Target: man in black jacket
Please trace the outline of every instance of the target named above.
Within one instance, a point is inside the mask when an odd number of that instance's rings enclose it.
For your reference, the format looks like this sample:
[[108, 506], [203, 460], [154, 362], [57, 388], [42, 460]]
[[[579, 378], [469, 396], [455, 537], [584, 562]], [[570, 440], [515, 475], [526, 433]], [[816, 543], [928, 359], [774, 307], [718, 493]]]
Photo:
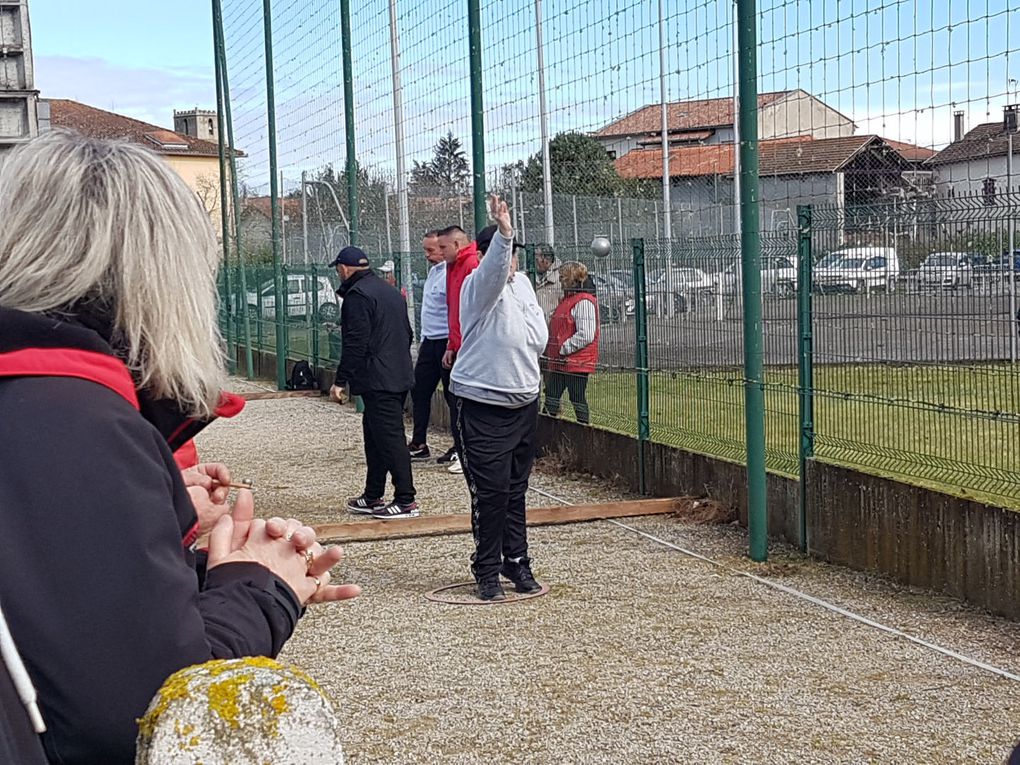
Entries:
[[[403, 422], [403, 403], [414, 381], [410, 349], [413, 338], [405, 304], [399, 292], [372, 272], [365, 252], [350, 245], [342, 250], [332, 263], [342, 280], [338, 293], [343, 299], [341, 311], [341, 356], [330, 396], [339, 403], [345, 403], [350, 396], [361, 395], [364, 404], [363, 429], [367, 473], [365, 487], [361, 496], [350, 499], [347, 504], [348, 511], [355, 514], [369, 514], [376, 518], [393, 519], [419, 516]], [[391, 475], [394, 488], [394, 499], [388, 503], [383, 500], [387, 474]]]

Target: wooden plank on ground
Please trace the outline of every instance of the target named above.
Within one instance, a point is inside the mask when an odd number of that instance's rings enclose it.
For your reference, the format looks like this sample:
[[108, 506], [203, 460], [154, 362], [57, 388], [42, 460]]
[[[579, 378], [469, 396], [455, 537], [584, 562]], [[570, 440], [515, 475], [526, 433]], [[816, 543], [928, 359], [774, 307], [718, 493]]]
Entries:
[[[320, 541], [339, 542], [372, 541], [467, 533], [471, 531], [469, 514], [450, 515], [428, 516], [398, 520], [374, 520], [320, 525], [313, 527]], [[567, 506], [536, 508], [527, 511], [527, 526], [541, 526], [592, 521], [613, 518], [665, 514], [674, 511], [675, 499], [667, 498]]]
[[301, 398], [318, 398], [322, 397], [322, 393], [318, 390], [297, 390], [293, 391], [265, 391], [247, 392], [236, 394], [247, 401], [252, 401], [276, 399]]

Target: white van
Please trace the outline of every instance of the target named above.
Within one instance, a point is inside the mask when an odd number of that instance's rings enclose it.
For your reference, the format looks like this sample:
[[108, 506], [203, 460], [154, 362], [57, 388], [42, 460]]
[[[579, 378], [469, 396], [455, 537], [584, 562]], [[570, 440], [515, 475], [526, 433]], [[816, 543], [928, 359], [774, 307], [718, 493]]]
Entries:
[[814, 271], [813, 280], [818, 291], [849, 291], [865, 293], [883, 289], [888, 292], [894, 291], [900, 275], [900, 263], [895, 249], [884, 247], [848, 247], [833, 252], [822, 259]]

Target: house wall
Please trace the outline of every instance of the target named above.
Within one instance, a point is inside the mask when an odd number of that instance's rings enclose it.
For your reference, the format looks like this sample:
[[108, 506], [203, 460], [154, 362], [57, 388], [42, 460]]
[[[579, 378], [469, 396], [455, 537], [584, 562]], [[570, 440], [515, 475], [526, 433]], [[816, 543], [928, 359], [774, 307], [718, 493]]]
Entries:
[[759, 111], [759, 136], [761, 140], [789, 137], [808, 134], [817, 139], [851, 136], [855, 130], [853, 122], [806, 92], [797, 91], [787, 97], [764, 108]]
[[220, 213], [220, 188], [219, 165], [218, 157], [163, 155], [167, 162], [199, 197], [204, 208], [209, 212], [218, 236], [222, 236], [222, 223]]
[[[734, 180], [728, 176], [703, 176], [692, 178], [678, 178], [673, 181], [672, 199], [680, 233], [700, 236], [735, 233]], [[760, 182], [760, 215], [762, 231], [785, 230], [796, 227], [796, 206], [801, 205], [840, 205], [838, 174], [818, 174], [798, 176], [761, 177]]]
[[[956, 196], [979, 195], [983, 193], [984, 183], [987, 178], [995, 178], [997, 193], [1006, 192], [1006, 156], [1001, 156], [935, 166], [936, 191], [939, 196]], [[1020, 140], [1017, 140], [1016, 154], [1014, 158], [1014, 173], [1013, 188], [1015, 192], [1020, 189], [1020, 170]]]

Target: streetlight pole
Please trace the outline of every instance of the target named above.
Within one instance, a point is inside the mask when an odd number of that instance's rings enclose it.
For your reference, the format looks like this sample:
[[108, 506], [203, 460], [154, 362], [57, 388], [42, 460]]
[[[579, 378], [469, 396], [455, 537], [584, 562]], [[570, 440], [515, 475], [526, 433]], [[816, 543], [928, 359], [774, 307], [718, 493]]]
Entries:
[[542, 0], [535, 0], [536, 36], [541, 139], [542, 143], [543, 189], [545, 240], [550, 245], [555, 243], [554, 219], [548, 120], [545, 85], [542, 16]]
[[1017, 316], [1016, 267], [1015, 242], [1015, 212], [1012, 186], [1013, 164], [1013, 137], [1016, 126], [1014, 112], [1013, 123], [1009, 126], [1013, 128], [1008, 133], [1007, 173], [1007, 195], [1008, 229], [1009, 273], [1010, 287], [1009, 291], [1010, 303], [1009, 315], [1007, 321], [1010, 337], [1010, 362], [1016, 364], [1018, 355], [1018, 334], [1017, 329], [1014, 325]]
[[307, 201], [306, 182], [307, 175], [307, 171], [302, 171], [301, 176], [301, 206], [302, 228], [302, 247], [303, 263], [306, 268], [309, 264], [308, 249]]
[[658, 4], [659, 18], [659, 41], [661, 136], [662, 166], [663, 237], [668, 247], [672, 238], [670, 164], [668, 130], [668, 93], [666, 77], [667, 64], [666, 41], [665, 0], [659, 0]]
[[[411, 283], [410, 241], [409, 222], [409, 206], [405, 160], [399, 38], [396, 0], [389, 0], [389, 17], [393, 98], [394, 136], [395, 148], [398, 231], [398, 244], [401, 255], [401, 282], [407, 289], [407, 307], [410, 326], [415, 327], [414, 289], [410, 289]], [[387, 216], [387, 235], [389, 233]]]

